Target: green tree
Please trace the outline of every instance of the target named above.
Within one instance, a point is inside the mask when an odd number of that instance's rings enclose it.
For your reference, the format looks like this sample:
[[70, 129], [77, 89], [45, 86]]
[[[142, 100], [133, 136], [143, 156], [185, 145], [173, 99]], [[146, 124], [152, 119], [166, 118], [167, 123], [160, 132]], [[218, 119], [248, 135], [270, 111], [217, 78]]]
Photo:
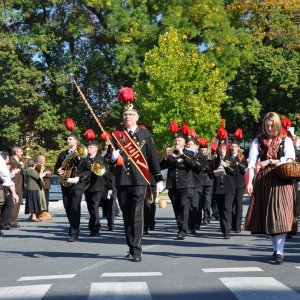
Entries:
[[196, 130], [199, 136], [205, 136], [209, 138], [214, 136], [221, 119], [220, 110], [220, 106], [226, 99], [226, 83], [222, 78], [220, 71], [214, 64], [208, 61], [204, 54], [200, 53], [196, 46], [187, 43], [187, 37], [177, 32], [173, 27], [167, 32], [160, 36], [158, 46], [146, 54], [143, 68], [142, 79], [136, 83], [137, 100], [141, 114], [141, 122], [152, 129], [155, 141], [160, 148], [171, 140], [171, 135], [168, 131], [169, 123], [174, 120], [179, 121], [183, 120], [191, 127]]

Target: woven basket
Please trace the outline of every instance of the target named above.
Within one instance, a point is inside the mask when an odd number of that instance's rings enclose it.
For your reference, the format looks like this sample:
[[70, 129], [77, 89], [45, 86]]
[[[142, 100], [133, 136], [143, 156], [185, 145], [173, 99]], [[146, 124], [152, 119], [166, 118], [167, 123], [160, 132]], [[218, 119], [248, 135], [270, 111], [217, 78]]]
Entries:
[[300, 163], [298, 162], [291, 162], [289, 163], [281, 164], [274, 169], [278, 177], [283, 178], [299, 178], [300, 176]]

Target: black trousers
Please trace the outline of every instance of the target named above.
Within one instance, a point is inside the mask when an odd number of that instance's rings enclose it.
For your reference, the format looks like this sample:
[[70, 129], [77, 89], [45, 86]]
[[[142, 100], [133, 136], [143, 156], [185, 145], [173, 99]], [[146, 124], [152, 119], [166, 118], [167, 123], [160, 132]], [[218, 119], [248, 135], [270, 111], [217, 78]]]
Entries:
[[5, 196], [5, 201], [2, 207], [1, 212], [1, 228], [4, 228], [8, 226], [10, 221], [13, 204], [13, 200], [12, 195], [9, 190], [8, 187], [4, 186], [3, 185], [3, 189]]
[[207, 221], [210, 219], [211, 215], [211, 209], [212, 195], [212, 191], [213, 187], [211, 186], [203, 186], [203, 192], [202, 196], [203, 210], [204, 215], [203, 218], [204, 219]]
[[156, 205], [155, 201], [157, 194], [156, 187], [151, 187], [152, 195], [154, 201], [153, 203], [149, 203], [148, 199], [145, 199], [144, 206], [144, 226], [147, 230], [150, 227], [154, 227], [156, 223], [155, 220], [156, 209]]
[[105, 208], [105, 214], [107, 221], [107, 225], [113, 227], [114, 225], [115, 216], [117, 207], [116, 198], [117, 200], [117, 193], [116, 189], [113, 189], [110, 199], [109, 199], [105, 196], [106, 199], [105, 202], [103, 209]]
[[194, 189], [193, 195], [191, 199], [190, 207], [189, 212], [189, 227], [191, 231], [194, 231], [196, 228], [196, 224], [201, 225], [202, 216], [202, 212], [203, 204], [202, 199], [203, 187], [198, 187]]
[[214, 197], [218, 205], [219, 214], [220, 220], [220, 225], [223, 235], [229, 236], [230, 234], [231, 225], [232, 213], [232, 205], [234, 197], [234, 194], [214, 194]]
[[117, 195], [120, 207], [122, 211], [124, 223], [125, 232], [127, 244], [129, 248], [130, 254], [135, 255], [141, 255], [142, 251], [141, 242], [142, 244], [142, 238], [144, 223], [144, 202], [146, 190], [146, 186], [119, 186], [117, 189]]
[[49, 189], [44, 189], [45, 196], [47, 208], [47, 213], [49, 210]]
[[232, 230], [237, 231], [237, 230], [241, 230], [242, 217], [243, 213], [243, 200], [244, 188], [240, 189], [236, 189], [235, 191], [235, 194], [233, 202], [232, 213]]
[[189, 211], [191, 199], [193, 194], [193, 188], [185, 188], [181, 189], [170, 189], [168, 193], [170, 199], [172, 203], [173, 208], [177, 224], [178, 230], [180, 232], [182, 232], [186, 233], [188, 228]]
[[89, 229], [91, 232], [98, 233], [101, 227], [100, 223], [99, 210], [99, 205], [102, 195], [102, 191], [96, 191], [94, 192], [85, 192], [86, 201], [88, 210], [90, 216], [89, 221]]
[[83, 192], [82, 190], [74, 190], [66, 188], [62, 189], [63, 198], [63, 202], [64, 206], [70, 226], [69, 231], [69, 236], [78, 237], [79, 235], [80, 218], [81, 212], [81, 203]]

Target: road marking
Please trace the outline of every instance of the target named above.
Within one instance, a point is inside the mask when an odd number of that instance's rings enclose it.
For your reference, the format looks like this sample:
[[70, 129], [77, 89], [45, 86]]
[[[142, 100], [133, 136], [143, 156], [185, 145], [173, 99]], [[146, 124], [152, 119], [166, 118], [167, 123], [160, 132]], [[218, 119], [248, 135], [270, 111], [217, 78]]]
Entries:
[[134, 299], [145, 300], [150, 300], [152, 299], [146, 282], [102, 282], [100, 283], [91, 283], [91, 288], [89, 294], [88, 300], [130, 300]]
[[35, 285], [21, 286], [5, 287], [1, 287], [0, 290], [0, 299], [11, 300], [38, 300], [42, 299], [47, 292], [51, 286], [51, 284], [44, 284], [42, 285]]
[[103, 277], [131, 277], [138, 276], [136, 277], [153, 276], [162, 276], [162, 273], [160, 272], [119, 272], [117, 273], [104, 273], [100, 276]]
[[294, 267], [300, 270], [300, 266], [296, 266]]
[[272, 277], [228, 277], [226, 278], [219, 278], [221, 282], [223, 282], [226, 287], [230, 289], [239, 300], [278, 300], [287, 299], [300, 300], [300, 295], [296, 292], [289, 288], [274, 278]]
[[205, 273], [209, 273], [226, 272], [260, 272], [264, 271], [260, 268], [256, 267], [241, 267], [237, 268], [204, 268], [201, 270]]
[[17, 280], [20, 281], [27, 281], [44, 280], [60, 279], [64, 279], [73, 278], [77, 275], [75, 274], [67, 274], [63, 275], [55, 275], [37, 276], [33, 276], [21, 277]]

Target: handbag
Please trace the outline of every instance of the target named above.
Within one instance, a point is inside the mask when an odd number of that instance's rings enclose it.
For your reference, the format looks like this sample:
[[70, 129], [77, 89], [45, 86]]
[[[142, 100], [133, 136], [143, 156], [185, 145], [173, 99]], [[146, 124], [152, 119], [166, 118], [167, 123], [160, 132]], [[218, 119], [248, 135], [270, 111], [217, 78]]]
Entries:
[[275, 167], [274, 169], [278, 177], [288, 179], [300, 178], [300, 162], [288, 162]]

